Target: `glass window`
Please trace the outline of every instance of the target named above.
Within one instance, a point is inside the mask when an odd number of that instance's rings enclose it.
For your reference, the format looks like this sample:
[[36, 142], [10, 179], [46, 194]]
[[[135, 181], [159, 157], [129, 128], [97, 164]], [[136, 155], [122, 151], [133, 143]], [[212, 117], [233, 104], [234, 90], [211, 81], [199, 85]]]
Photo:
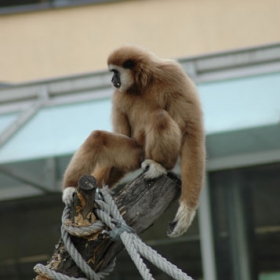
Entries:
[[279, 174], [280, 164], [269, 165], [250, 168], [210, 173], [211, 199], [214, 228], [215, 250], [218, 279], [239, 280], [252, 280], [250, 279], [269, 280], [280, 279], [280, 207], [280, 172]]

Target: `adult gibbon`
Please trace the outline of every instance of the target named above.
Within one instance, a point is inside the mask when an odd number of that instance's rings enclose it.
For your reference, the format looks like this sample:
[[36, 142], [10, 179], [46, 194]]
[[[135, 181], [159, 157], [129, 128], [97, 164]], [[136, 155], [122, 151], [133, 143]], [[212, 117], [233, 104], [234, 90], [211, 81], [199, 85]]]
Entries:
[[93, 131], [74, 155], [65, 173], [63, 185], [63, 201], [67, 204], [71, 203], [73, 194], [80, 176], [86, 174], [92, 174], [97, 180], [99, 185], [107, 184], [110, 188], [127, 173], [139, 168], [148, 169], [144, 176], [148, 179], [156, 178], [173, 169], [180, 155], [181, 164], [182, 190], [180, 200], [180, 205], [174, 220], [169, 226], [168, 237], [176, 237], [184, 233], [192, 222], [198, 205], [199, 195], [203, 184], [205, 160], [205, 142], [202, 113], [199, 98], [194, 85], [176, 61], [160, 59], [148, 51], [136, 46], [123, 46], [111, 53], [108, 58], [108, 68], [113, 73], [112, 84], [114, 88], [112, 118], [114, 132], [98, 131]]

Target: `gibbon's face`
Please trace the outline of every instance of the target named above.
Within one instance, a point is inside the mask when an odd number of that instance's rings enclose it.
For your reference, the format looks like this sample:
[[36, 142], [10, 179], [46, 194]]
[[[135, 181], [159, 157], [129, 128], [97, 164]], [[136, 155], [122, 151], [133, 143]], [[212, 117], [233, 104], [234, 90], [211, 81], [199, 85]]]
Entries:
[[133, 66], [133, 62], [129, 61], [126, 61], [122, 66], [118, 66], [113, 64], [109, 64], [108, 68], [113, 74], [111, 81], [112, 84], [114, 88], [121, 92], [125, 92], [126, 91], [132, 86], [134, 82], [132, 70]]

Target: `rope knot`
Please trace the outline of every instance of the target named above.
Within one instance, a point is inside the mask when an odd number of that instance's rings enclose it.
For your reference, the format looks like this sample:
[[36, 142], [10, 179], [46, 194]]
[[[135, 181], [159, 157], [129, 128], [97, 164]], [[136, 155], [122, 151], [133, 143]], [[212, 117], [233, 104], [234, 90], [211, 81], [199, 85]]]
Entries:
[[115, 226], [112, 230], [108, 231], [104, 230], [103, 229], [102, 234], [106, 235], [110, 238], [115, 241], [121, 241], [121, 234], [124, 232], [131, 233], [135, 234], [135, 231], [123, 221], [113, 221], [112, 219], [112, 223], [116, 225]]

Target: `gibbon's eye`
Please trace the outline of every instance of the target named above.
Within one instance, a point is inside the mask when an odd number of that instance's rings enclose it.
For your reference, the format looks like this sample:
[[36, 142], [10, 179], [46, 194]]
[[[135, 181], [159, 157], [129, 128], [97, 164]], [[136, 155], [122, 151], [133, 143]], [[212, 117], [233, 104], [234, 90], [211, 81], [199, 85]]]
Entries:
[[130, 69], [132, 69], [134, 67], [135, 63], [133, 60], [126, 60], [123, 64], [123, 68]]

